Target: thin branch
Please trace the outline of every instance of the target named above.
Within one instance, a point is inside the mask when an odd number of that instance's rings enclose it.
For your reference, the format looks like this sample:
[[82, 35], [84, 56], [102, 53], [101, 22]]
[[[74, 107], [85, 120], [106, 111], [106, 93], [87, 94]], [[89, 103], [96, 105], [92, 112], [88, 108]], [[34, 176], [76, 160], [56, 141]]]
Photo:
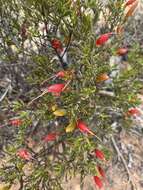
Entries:
[[63, 61], [63, 56], [60, 56], [56, 49], [54, 49], [56, 53], [57, 57], [58, 57], [61, 64], [61, 68], [62, 66], [63, 70], [67, 70], [65, 68], [67, 65], [68, 64]]
[[114, 92], [104, 91], [106, 90], [100, 90], [99, 93], [101, 95], [110, 96], [111, 97], [115, 97], [115, 96]]
[[63, 58], [68, 49], [70, 45], [72, 36], [72, 32], [70, 32], [69, 37], [68, 43], [65, 50], [64, 51], [62, 56], [61, 57]]
[[[65, 68], [67, 65], [68, 64], [63, 61], [63, 56], [60, 56], [58, 52], [55, 48], [52, 49], [54, 49], [57, 56], [58, 57], [61, 64], [61, 66], [65, 71]], [[48, 33], [47, 22], [45, 21], [44, 20], [46, 32], [48, 38]], [[44, 9], [43, 11], [43, 16], [44, 14]], [[64, 51], [64, 53], [65, 53], [65, 52]]]
[[25, 65], [25, 63], [13, 63], [9, 64], [4, 64], [0, 65], [0, 67], [9, 67], [18, 66]]
[[21, 175], [19, 182], [20, 182], [20, 185], [19, 190], [23, 190], [23, 179]]
[[43, 96], [47, 93], [49, 92], [46, 90], [43, 92], [38, 96], [31, 100], [28, 104], [29, 107], [33, 102], [37, 100]]
[[9, 84], [4, 93], [0, 98], [0, 102], [4, 101], [3, 100], [6, 96], [8, 92], [11, 88], [11, 84]]
[[67, 88], [72, 80], [69, 80], [66, 84], [62, 90], [63, 91]]
[[137, 190], [136, 187], [136, 185], [134, 184], [132, 180], [132, 176], [127, 165], [126, 161], [123, 156], [119, 149], [115, 140], [113, 136], [111, 137], [111, 141], [113, 145], [113, 146], [116, 151], [118, 155], [118, 157], [120, 157], [126, 171], [128, 176], [128, 181], [131, 185], [132, 186], [132, 190]]

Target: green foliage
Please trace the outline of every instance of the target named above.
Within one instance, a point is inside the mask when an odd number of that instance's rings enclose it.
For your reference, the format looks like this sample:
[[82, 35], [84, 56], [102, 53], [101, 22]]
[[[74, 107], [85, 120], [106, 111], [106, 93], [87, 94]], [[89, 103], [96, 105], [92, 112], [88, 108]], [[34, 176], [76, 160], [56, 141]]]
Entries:
[[[8, 166], [4, 166], [0, 171], [4, 181], [12, 184], [14, 180], [20, 181], [21, 189], [25, 190], [50, 189], [55, 190], [62, 189], [62, 182], [71, 178], [77, 174], [81, 173], [81, 181], [87, 175], [98, 176], [97, 165], [101, 164], [105, 165], [104, 161], [97, 159], [94, 153], [95, 148], [99, 148], [104, 152], [106, 160], [110, 159], [110, 152], [105, 145], [100, 139], [105, 137], [109, 138], [108, 134], [114, 131], [112, 124], [117, 121], [120, 126], [129, 126], [132, 117], [125, 118], [125, 114], [129, 108], [134, 107], [139, 104], [139, 100], [135, 98], [140, 91], [142, 87], [140, 79], [143, 71], [142, 56], [142, 50], [137, 46], [131, 48], [128, 55], [128, 61], [131, 69], [126, 69], [118, 75], [113, 78], [112, 83], [108, 83], [104, 81], [96, 81], [101, 74], [107, 73], [109, 77], [114, 69], [110, 64], [110, 58], [117, 50], [121, 46], [124, 36], [116, 33], [116, 27], [124, 24], [122, 0], [117, 2], [111, 1], [104, 6], [101, 2], [96, 0], [84, 1], [77, 0], [76, 2], [69, 0], [13, 0], [10, 2], [6, 0], [4, 2], [0, 0], [1, 18], [6, 18], [1, 25], [0, 31], [2, 38], [2, 46], [0, 47], [1, 59], [8, 64], [27, 62], [29, 69], [27, 79], [33, 86], [26, 95], [32, 100], [41, 94], [43, 89], [47, 89], [50, 85], [58, 83], [65, 83], [66, 87], [60, 96], [54, 96], [49, 92], [31, 102], [30, 104], [17, 100], [11, 106], [11, 110], [14, 111], [15, 115], [23, 121], [22, 125], [16, 128], [15, 133], [14, 142], [4, 148], [7, 156], [9, 154]], [[76, 127], [71, 133], [66, 133], [65, 130], [71, 120], [76, 121], [80, 119], [85, 121], [89, 127], [96, 135], [94, 136], [83, 133]], [[98, 36], [108, 32], [114, 32], [111, 41], [102, 46], [96, 46], [95, 42]], [[64, 61], [64, 56], [59, 53], [57, 49], [52, 47], [52, 39], [58, 39], [65, 48], [64, 53], [68, 58]], [[32, 157], [30, 161], [19, 158], [17, 151], [21, 148], [25, 148], [31, 153]], [[59, 108], [67, 110], [67, 114], [62, 117], [58, 117], [53, 114], [52, 106], [56, 106]], [[51, 142], [43, 142], [43, 136], [54, 132], [58, 134], [58, 138]], [[29, 163], [32, 164], [30, 176], [26, 174], [22, 168]], [[62, 70], [68, 74], [62, 78], [50, 77]], [[100, 93], [109, 90], [114, 94], [112, 95]], [[103, 26], [98, 25], [102, 14]], [[32, 45], [26, 48], [25, 45], [26, 41]], [[27, 141], [32, 138], [33, 146]], [[17, 51], [10, 51], [13, 45]], [[39, 23], [42, 23], [43, 28], [39, 29]], [[131, 98], [136, 100], [131, 102]]]

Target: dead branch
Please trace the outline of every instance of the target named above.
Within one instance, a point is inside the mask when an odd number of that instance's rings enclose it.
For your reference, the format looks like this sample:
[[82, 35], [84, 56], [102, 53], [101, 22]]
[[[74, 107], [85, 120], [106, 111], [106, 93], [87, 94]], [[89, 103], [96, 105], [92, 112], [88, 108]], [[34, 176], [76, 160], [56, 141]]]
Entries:
[[111, 137], [111, 141], [115, 150], [120, 158], [123, 164], [128, 176], [128, 181], [131, 185], [132, 186], [132, 190], [137, 190], [136, 186], [133, 181], [132, 178], [132, 176], [130, 172], [125, 159], [120, 151], [118, 146], [113, 136]]

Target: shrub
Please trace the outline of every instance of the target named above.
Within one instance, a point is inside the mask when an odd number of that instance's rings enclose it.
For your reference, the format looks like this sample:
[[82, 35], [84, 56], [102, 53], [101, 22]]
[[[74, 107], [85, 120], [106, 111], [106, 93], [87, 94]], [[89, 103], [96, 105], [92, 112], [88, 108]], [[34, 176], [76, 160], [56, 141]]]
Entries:
[[[129, 49], [123, 46], [124, 32], [127, 18], [132, 15], [135, 8], [135, 1], [133, 4], [124, 6], [123, 0], [116, 1], [112, 0], [105, 4], [94, 0], [85, 1], [59, 0], [24, 0], [10, 1], [6, 0], [0, 4], [1, 14], [1, 35], [2, 45], [0, 49], [1, 53], [1, 60], [8, 65], [17, 63], [28, 67], [26, 78], [31, 85], [31, 89], [25, 92], [29, 102], [22, 100], [12, 100], [10, 103], [5, 100], [3, 104], [7, 109], [13, 113], [13, 117], [7, 121], [6, 126], [15, 130], [12, 142], [9, 142], [4, 148], [6, 158], [8, 161], [1, 169], [1, 175], [3, 180], [11, 185], [15, 180], [19, 180], [21, 189], [54, 189], [62, 189], [62, 182], [68, 180], [77, 174], [81, 175], [81, 181], [88, 175], [94, 176], [95, 183], [100, 187], [103, 185], [101, 179], [104, 183], [104, 172], [100, 165], [106, 166], [107, 162], [110, 158], [110, 151], [104, 140], [109, 139], [111, 132], [116, 132], [112, 124], [116, 122], [120, 127], [129, 127], [133, 115], [139, 114], [135, 109], [139, 102], [137, 98], [137, 95], [141, 88], [141, 83], [139, 79], [143, 70], [141, 58], [141, 50], [135, 46]], [[110, 65], [110, 59], [112, 55], [117, 56], [121, 63]], [[24, 169], [27, 165], [30, 170], [29, 174]], [[124, 62], [128, 53], [129, 63]], [[124, 11], [128, 8], [130, 11], [126, 15]], [[128, 111], [133, 108], [135, 111]], [[114, 75], [116, 70], [118, 74]]]

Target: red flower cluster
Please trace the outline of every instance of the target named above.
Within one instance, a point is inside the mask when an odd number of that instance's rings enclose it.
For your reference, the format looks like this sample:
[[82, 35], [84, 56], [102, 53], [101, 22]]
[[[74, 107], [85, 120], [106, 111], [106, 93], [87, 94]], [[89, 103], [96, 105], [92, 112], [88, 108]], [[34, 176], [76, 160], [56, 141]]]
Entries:
[[64, 51], [63, 50], [62, 44], [60, 40], [56, 39], [53, 39], [51, 42], [52, 47], [56, 50], [60, 52]]
[[10, 125], [18, 127], [18, 126], [22, 125], [23, 121], [22, 123], [22, 120], [18, 119], [12, 119], [14, 120], [10, 120], [9, 123]]
[[[102, 167], [98, 165], [97, 168], [99, 173], [101, 177], [95, 176], [94, 177], [95, 184], [97, 185], [100, 190], [103, 186], [103, 182], [102, 179], [105, 180], [106, 180], [105, 172], [102, 168]], [[105, 160], [105, 156], [103, 152], [101, 150], [97, 149], [95, 149], [95, 154], [97, 158], [101, 160]]]
[[126, 115], [129, 116], [140, 115], [141, 114], [139, 110], [136, 108], [131, 108], [127, 111]]
[[32, 159], [32, 155], [25, 149], [20, 149], [17, 153], [17, 155], [21, 158], [25, 160], [31, 160]]

